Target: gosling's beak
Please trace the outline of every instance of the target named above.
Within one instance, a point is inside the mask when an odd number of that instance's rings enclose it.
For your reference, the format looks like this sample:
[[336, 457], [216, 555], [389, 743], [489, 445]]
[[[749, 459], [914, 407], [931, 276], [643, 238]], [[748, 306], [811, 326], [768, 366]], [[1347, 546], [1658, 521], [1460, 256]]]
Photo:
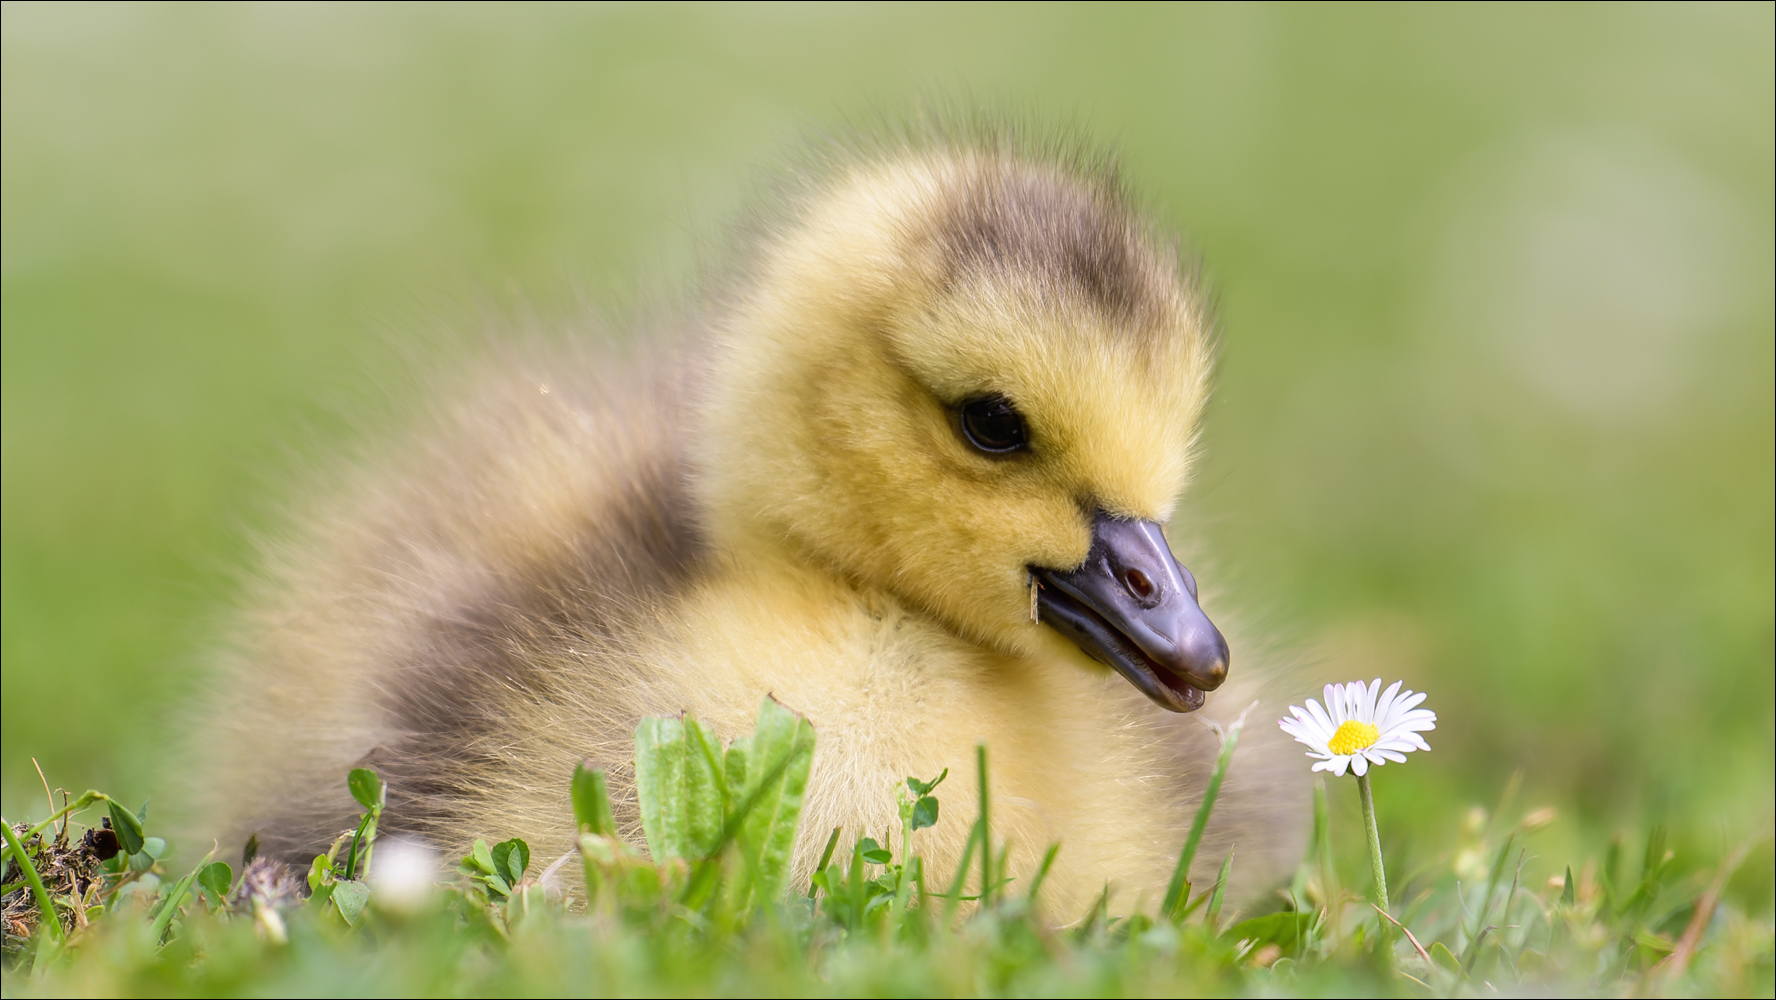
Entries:
[[1205, 693], [1222, 685], [1231, 657], [1226, 641], [1197, 604], [1195, 579], [1173, 556], [1158, 523], [1144, 520], [1120, 520], [1101, 512], [1094, 519], [1092, 544], [1083, 565], [1067, 571], [1030, 567], [1041, 588], [1038, 596], [1041, 621], [1075, 642], [1085, 653], [1112, 667], [1160, 706], [1175, 712], [1191, 712], [1204, 705]]

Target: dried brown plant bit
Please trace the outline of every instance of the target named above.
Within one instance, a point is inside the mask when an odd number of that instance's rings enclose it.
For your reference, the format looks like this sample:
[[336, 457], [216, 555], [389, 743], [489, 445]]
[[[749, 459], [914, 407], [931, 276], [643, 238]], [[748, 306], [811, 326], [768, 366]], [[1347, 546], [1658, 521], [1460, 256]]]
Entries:
[[82, 839], [84, 846], [100, 861], [108, 861], [122, 850], [121, 844], [115, 832], [111, 828], [109, 817], [103, 817], [101, 827], [87, 830]]
[[[96, 877], [100, 863], [105, 859], [90, 843], [94, 830], [70, 843], [65, 825], [54, 840], [44, 841], [42, 832], [30, 837], [31, 824], [21, 822], [11, 825], [30, 857], [47, 894], [53, 899], [63, 900], [85, 893]], [[24, 884], [24, 871], [16, 860], [8, 856], [3, 877], [4, 884], [18, 887], [4, 897], [3, 914], [6, 952], [10, 953], [18, 949], [36, 928], [41, 918], [33, 893]], [[77, 923], [76, 909], [71, 906], [57, 910], [65, 931], [71, 931]]]

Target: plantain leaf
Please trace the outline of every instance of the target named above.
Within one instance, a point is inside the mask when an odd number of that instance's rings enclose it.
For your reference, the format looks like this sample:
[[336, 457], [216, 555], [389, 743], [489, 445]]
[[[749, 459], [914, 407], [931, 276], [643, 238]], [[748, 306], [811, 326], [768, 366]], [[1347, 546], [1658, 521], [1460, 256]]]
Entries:
[[725, 758], [719, 737], [696, 720], [686, 717], [685, 722], [686, 755], [683, 796], [685, 844], [690, 853], [684, 856], [693, 860], [710, 857], [719, 847], [728, 810], [725, 782]]
[[676, 717], [647, 717], [637, 727], [635, 754], [637, 790], [644, 833], [652, 858], [658, 863], [669, 857], [686, 857], [686, 849], [682, 819], [684, 810], [682, 801], [686, 751], [683, 720]]
[[789, 865], [813, 758], [816, 734], [808, 721], [768, 696], [762, 703], [753, 736], [737, 740], [729, 752], [729, 769], [743, 775], [743, 781], [729, 783], [741, 793], [733, 798], [740, 845], [750, 864], [759, 898], [774, 899], [781, 891]]
[[582, 833], [590, 833], [606, 837], [615, 835], [615, 825], [609, 798], [606, 777], [601, 769], [589, 768], [583, 763], [576, 765], [571, 784], [571, 794], [577, 826]]
[[658, 862], [673, 857], [699, 861], [714, 852], [720, 842], [726, 813], [725, 760], [719, 738], [695, 719], [679, 717], [651, 717], [643, 720], [636, 732], [637, 787], [644, 830], [653, 858]]

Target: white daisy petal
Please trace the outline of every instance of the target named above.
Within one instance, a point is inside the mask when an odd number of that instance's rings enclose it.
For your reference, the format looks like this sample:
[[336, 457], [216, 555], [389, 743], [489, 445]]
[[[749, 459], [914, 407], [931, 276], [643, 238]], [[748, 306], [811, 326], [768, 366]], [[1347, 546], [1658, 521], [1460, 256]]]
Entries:
[[1408, 752], [1420, 749], [1429, 750], [1428, 746], [1420, 746], [1419, 742], [1403, 737], [1386, 739], [1377, 743], [1373, 749], [1380, 751], [1391, 751]]
[[1396, 697], [1403, 683], [1402, 681], [1396, 681], [1383, 692], [1377, 702], [1375, 724], [1380, 728], [1385, 727], [1386, 723], [1391, 719], [1395, 710]]
[[1327, 720], [1318, 703], [1309, 699], [1310, 711], [1291, 706], [1291, 711], [1296, 717], [1305, 733], [1324, 739], [1329, 739], [1334, 729], [1327, 725]]
[[1366, 775], [1368, 768], [1368, 762], [1366, 758], [1360, 754], [1354, 754], [1348, 760], [1351, 768], [1358, 777]]
[[[1324, 751], [1329, 735], [1322, 732], [1320, 727], [1310, 719], [1279, 719], [1279, 727], [1291, 734], [1296, 741], [1310, 747]], [[1299, 713], [1299, 708], [1293, 710]]]
[[[1339, 723], [1335, 721], [1328, 715], [1327, 710], [1321, 707], [1320, 703], [1310, 698], [1307, 703], [1307, 710], [1318, 724], [1323, 728], [1328, 739], [1336, 729]], [[1329, 697], [1328, 704], [1333, 704], [1334, 700]]]

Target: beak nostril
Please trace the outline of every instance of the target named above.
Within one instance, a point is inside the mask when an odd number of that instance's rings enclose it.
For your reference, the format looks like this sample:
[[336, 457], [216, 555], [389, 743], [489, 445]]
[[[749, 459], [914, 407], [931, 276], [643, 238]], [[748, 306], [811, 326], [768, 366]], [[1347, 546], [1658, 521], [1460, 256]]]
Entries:
[[1154, 592], [1155, 588], [1151, 580], [1138, 569], [1129, 569], [1125, 575], [1125, 581], [1128, 588], [1137, 598], [1144, 599], [1151, 597]]

